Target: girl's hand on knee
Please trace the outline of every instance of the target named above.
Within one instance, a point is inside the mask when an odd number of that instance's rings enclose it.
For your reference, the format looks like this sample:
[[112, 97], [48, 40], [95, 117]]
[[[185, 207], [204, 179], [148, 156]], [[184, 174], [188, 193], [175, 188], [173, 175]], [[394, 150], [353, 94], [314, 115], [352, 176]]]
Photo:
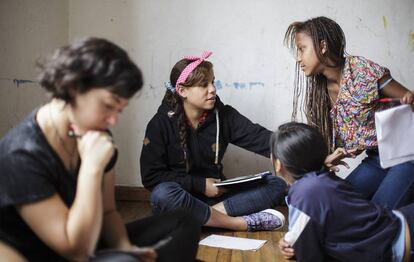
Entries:
[[286, 259], [290, 259], [295, 256], [294, 252], [294, 249], [283, 239], [285, 238], [281, 238], [279, 241], [279, 247], [282, 254]]

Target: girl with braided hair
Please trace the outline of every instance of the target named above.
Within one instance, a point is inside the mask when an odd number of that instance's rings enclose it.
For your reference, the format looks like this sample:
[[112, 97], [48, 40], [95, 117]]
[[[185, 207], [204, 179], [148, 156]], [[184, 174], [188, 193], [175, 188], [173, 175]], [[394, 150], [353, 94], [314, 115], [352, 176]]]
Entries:
[[193, 213], [199, 222], [205, 226], [218, 227], [241, 231], [273, 230], [283, 226], [284, 216], [272, 208], [278, 204], [286, 189], [285, 181], [270, 175], [255, 183], [240, 184], [224, 189], [215, 185], [218, 180], [225, 179], [221, 162], [227, 147], [231, 143], [266, 157], [270, 156], [269, 145], [270, 131], [258, 124], [254, 124], [229, 105], [224, 105], [217, 96], [214, 81], [213, 64], [204, 60], [210, 56], [212, 52], [204, 52], [201, 57], [187, 57], [177, 62], [171, 71], [170, 82], [161, 105], [147, 127], [140, 160], [142, 181], [145, 187], [151, 191], [151, 203], [153, 212], [157, 214], [176, 209], [183, 208]]
[[356, 191], [361, 193], [367, 198], [390, 209], [398, 208], [405, 204], [409, 203], [414, 181], [414, 162], [408, 162], [385, 169], [381, 168], [378, 153], [374, 117], [374, 113], [389, 106], [378, 101], [381, 97], [400, 98], [400, 103], [414, 105], [414, 94], [392, 78], [389, 70], [361, 56], [353, 56], [346, 54], [345, 49], [346, 42], [344, 34], [340, 26], [334, 21], [325, 17], [318, 17], [302, 22], [294, 22], [289, 26], [285, 35], [285, 44], [296, 53], [296, 65], [294, 107], [292, 117], [295, 121], [301, 93], [304, 97], [299, 109], [303, 109], [309, 124], [318, 128], [327, 143], [330, 152], [339, 147], [345, 148], [344, 156], [354, 156], [365, 150], [368, 155], [362, 162], [346, 179], [354, 186]]

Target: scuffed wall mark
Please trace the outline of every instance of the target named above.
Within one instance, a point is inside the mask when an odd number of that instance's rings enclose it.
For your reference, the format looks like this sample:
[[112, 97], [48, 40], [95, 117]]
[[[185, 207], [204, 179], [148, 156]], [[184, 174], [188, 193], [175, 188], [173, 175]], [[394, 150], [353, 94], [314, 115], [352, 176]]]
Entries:
[[256, 87], [256, 86], [263, 87], [264, 87], [264, 83], [262, 82], [249, 82], [249, 88]]
[[246, 86], [246, 83], [232, 82], [234, 83], [232, 83], [235, 89], [242, 89], [246, 88], [247, 84]]
[[411, 47], [411, 51], [414, 51], [414, 32], [411, 31], [409, 34], [409, 46]]
[[214, 84], [217, 90], [220, 90], [224, 88], [230, 88], [240, 90], [247, 89], [251, 89], [263, 87], [266, 85], [262, 82], [255, 81], [247, 82], [234, 82], [230, 83], [226, 82], [222, 82], [221, 80], [216, 80], [215, 79]]
[[385, 29], [387, 29], [388, 22], [386, 16], [384, 16], [382, 17], [384, 28]]
[[0, 80], [7, 81], [12, 81], [13, 83], [16, 87], [20, 87], [20, 85], [29, 83], [30, 84], [39, 84], [36, 81], [20, 79], [16, 79], [4, 78], [0, 77]]
[[13, 83], [17, 86], [15, 87], [20, 87], [20, 85], [28, 83], [36, 83], [35, 81], [29, 80], [17, 79], [13, 79]]

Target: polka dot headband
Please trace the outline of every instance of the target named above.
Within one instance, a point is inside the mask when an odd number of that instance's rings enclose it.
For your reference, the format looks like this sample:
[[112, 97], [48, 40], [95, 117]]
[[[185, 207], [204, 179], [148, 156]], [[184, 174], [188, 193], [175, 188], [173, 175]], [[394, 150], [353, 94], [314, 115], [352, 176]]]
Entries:
[[194, 61], [187, 65], [181, 73], [178, 79], [174, 88], [171, 84], [172, 83], [166, 83], [166, 86], [170, 91], [175, 92], [178, 85], [184, 83], [187, 79], [191, 72], [206, 59], [213, 53], [210, 51], [204, 51], [201, 56], [202, 57], [190, 56], [186, 56], [183, 58], [192, 61]]

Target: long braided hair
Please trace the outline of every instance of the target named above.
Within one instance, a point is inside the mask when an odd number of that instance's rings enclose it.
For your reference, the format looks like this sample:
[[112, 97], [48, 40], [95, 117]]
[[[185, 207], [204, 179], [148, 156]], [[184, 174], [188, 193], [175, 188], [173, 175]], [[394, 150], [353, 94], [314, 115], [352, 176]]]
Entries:
[[[165, 94], [163, 99], [163, 103], [165, 103], [171, 108], [172, 112], [177, 119], [177, 123], [179, 128], [179, 133], [180, 143], [184, 153], [184, 160], [186, 164], [186, 170], [188, 174], [190, 167], [190, 163], [188, 153], [188, 148], [187, 144], [188, 138], [188, 127], [186, 123], [186, 117], [183, 106], [183, 99], [178, 93], [167, 90]], [[206, 87], [213, 78], [212, 63], [208, 61], [204, 61], [194, 69], [190, 74], [184, 83], [179, 84], [185, 88], [190, 88], [194, 86], [199, 86]], [[182, 59], [176, 63], [172, 69], [170, 76], [170, 82], [172, 86], [175, 86], [178, 79], [181, 73], [189, 63], [193, 62], [186, 59]]]
[[[322, 74], [306, 77], [301, 70], [299, 63], [296, 63], [295, 73], [292, 121], [296, 121], [298, 110], [305, 113], [308, 124], [314, 126], [320, 131], [324, 138], [329, 150], [332, 151], [334, 145], [333, 140], [333, 127], [329, 115], [331, 107], [327, 86], [327, 78]], [[337, 68], [343, 68], [345, 61], [345, 50], [346, 42], [344, 33], [340, 26], [334, 21], [325, 17], [316, 17], [303, 22], [294, 22], [288, 28], [285, 34], [284, 43], [296, 55], [297, 49], [295, 39], [297, 33], [304, 33], [312, 38], [314, 49], [320, 63], [328, 67]], [[326, 45], [326, 51], [323, 55], [322, 50], [323, 45]]]

